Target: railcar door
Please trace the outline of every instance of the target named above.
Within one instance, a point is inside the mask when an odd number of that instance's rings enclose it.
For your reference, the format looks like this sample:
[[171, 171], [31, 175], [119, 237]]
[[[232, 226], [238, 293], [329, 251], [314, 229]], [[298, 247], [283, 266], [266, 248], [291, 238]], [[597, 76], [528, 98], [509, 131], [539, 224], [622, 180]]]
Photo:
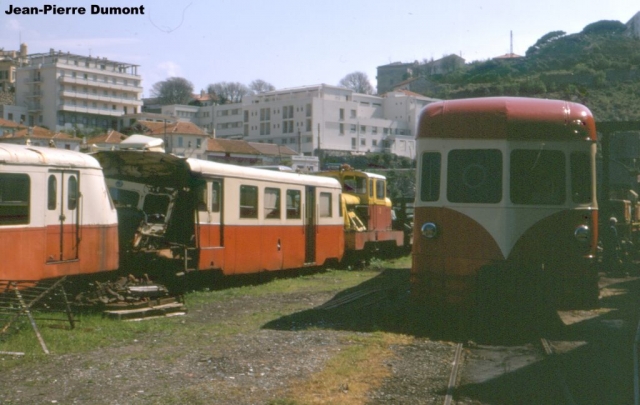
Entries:
[[202, 184], [202, 188], [199, 192], [200, 197], [198, 202], [197, 219], [198, 248], [199, 252], [198, 258], [198, 269], [220, 268], [224, 264], [222, 263], [223, 253], [221, 249], [224, 245], [223, 212], [223, 183], [222, 179], [207, 179], [206, 183]]
[[315, 219], [316, 205], [316, 200], [315, 195], [316, 191], [316, 187], [311, 186], [307, 186], [305, 194], [305, 222], [305, 263], [315, 263], [316, 249], [316, 223]]
[[78, 254], [80, 216], [79, 203], [80, 196], [79, 187], [80, 175], [79, 171], [50, 170], [47, 181], [47, 212], [46, 217], [47, 239], [46, 262], [53, 262], [77, 260]]

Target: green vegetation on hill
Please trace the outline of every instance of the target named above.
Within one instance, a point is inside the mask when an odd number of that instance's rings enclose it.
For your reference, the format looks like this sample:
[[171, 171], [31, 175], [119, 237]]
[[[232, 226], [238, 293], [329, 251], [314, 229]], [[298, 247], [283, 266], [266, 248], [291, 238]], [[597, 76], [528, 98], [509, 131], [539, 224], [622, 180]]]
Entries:
[[431, 85], [427, 96], [445, 99], [498, 96], [502, 95], [562, 99], [582, 103], [589, 107], [599, 121], [617, 121], [640, 120], [640, 39], [629, 35], [626, 26], [620, 22], [603, 20], [586, 26], [581, 33], [569, 35], [562, 31], [553, 31], [543, 36], [527, 50], [526, 57], [473, 62], [451, 73], [439, 75], [430, 75], [424, 70], [417, 70], [416, 75], [427, 80]]

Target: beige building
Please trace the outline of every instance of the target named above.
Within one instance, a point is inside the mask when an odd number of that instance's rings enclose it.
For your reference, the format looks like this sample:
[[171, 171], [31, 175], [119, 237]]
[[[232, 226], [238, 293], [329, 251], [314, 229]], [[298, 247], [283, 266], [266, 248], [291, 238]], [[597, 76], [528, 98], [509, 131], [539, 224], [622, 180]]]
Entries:
[[193, 121], [202, 127], [213, 126], [217, 139], [242, 139], [250, 142], [269, 143], [286, 146], [306, 156], [317, 156], [320, 151], [356, 154], [371, 152], [384, 152], [415, 158], [415, 131], [419, 114], [422, 108], [435, 100], [407, 91], [394, 91], [381, 96], [360, 94], [346, 88], [322, 84], [274, 91], [244, 97], [241, 103], [201, 107]]
[[47, 53], [28, 55], [28, 63], [16, 70], [16, 105], [27, 107], [27, 126], [44, 126], [56, 131], [63, 130], [75, 130], [78, 134], [90, 129], [99, 128], [118, 128], [118, 120], [122, 115], [140, 113], [142, 105], [141, 96], [143, 91], [137, 65], [109, 60], [105, 58], [77, 55], [51, 50]]
[[179, 121], [175, 122], [159, 121], [151, 121], [139, 120], [134, 125], [129, 128], [134, 133], [161, 139], [164, 141], [165, 150], [170, 153], [180, 156], [202, 159], [206, 159], [207, 141], [209, 137], [200, 127], [191, 122]]
[[10, 51], [0, 50], [0, 92], [8, 92], [15, 88], [16, 74], [17, 68], [23, 65], [27, 60], [27, 48], [26, 44], [21, 44], [20, 51]]

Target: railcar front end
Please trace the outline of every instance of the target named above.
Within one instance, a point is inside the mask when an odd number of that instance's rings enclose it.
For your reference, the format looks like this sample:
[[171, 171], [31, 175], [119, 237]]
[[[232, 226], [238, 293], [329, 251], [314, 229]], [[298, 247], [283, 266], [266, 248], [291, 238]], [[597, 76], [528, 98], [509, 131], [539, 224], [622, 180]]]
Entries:
[[8, 144], [1, 144], [0, 149], [0, 256], [2, 260], [0, 267], [0, 282], [15, 281], [37, 281], [65, 276], [94, 274], [118, 269], [118, 241], [116, 212], [107, 192], [102, 171], [97, 161], [86, 154], [64, 150]]
[[498, 97], [447, 101], [429, 104], [422, 112], [417, 136], [418, 168], [411, 284], [412, 299], [420, 305], [468, 310], [478, 307], [497, 294], [517, 300], [537, 294], [557, 307], [584, 307], [596, 305], [598, 298], [597, 271], [595, 265], [598, 216], [595, 185], [596, 132], [593, 116], [587, 108], [579, 104], [555, 100]]

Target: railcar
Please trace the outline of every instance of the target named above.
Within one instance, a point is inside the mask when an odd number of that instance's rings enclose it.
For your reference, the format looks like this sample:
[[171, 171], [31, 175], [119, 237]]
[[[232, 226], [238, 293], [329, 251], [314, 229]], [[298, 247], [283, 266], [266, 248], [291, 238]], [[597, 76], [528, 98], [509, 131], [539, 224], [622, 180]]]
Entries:
[[342, 209], [344, 213], [345, 246], [346, 252], [355, 252], [379, 249], [383, 247], [395, 248], [404, 246], [405, 235], [403, 231], [393, 229], [392, 222], [392, 202], [387, 196], [386, 177], [378, 174], [355, 170], [347, 165], [337, 170], [319, 172], [318, 175], [337, 179], [342, 187]]
[[253, 273], [321, 265], [330, 260], [340, 261], [344, 252], [343, 216], [340, 203], [341, 187], [335, 179], [251, 168], [180, 157], [158, 152], [124, 151], [99, 152], [95, 154], [103, 168], [107, 184], [120, 218], [120, 248], [123, 252], [123, 259], [148, 255], [165, 258], [174, 263], [174, 267], [179, 273], [197, 270], [218, 270], [224, 275]]
[[116, 209], [111, 203], [100, 166], [96, 159], [85, 154], [63, 150], [6, 144], [0, 144], [0, 256], [2, 260], [0, 267], [0, 283], [5, 284], [9, 281], [30, 281], [85, 274], [101, 273], [117, 269], [119, 265], [118, 226]]
[[584, 105], [565, 101], [509, 97], [493, 97], [435, 102], [425, 107], [420, 116], [417, 137], [418, 162], [411, 277], [411, 298], [417, 304], [426, 308], [476, 309], [487, 299], [486, 294], [510, 296], [516, 300], [532, 293], [540, 293], [555, 307], [586, 307], [596, 305], [598, 298], [598, 277], [595, 263], [598, 235], [598, 211], [595, 186], [596, 130], [593, 115]]

